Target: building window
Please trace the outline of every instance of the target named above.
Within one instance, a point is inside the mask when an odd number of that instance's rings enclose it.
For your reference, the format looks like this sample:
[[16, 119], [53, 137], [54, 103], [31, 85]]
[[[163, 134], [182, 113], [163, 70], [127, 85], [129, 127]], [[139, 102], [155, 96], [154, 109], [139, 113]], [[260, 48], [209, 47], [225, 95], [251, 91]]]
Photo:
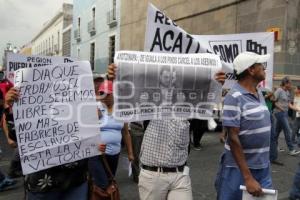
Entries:
[[113, 0], [113, 20], [116, 20], [116, 0]]
[[114, 60], [115, 50], [115, 36], [111, 36], [109, 39], [109, 63], [113, 63], [114, 62], [113, 58]]
[[96, 8], [94, 8], [96, 7], [92, 8], [92, 19], [93, 20], [89, 21], [88, 26], [88, 31], [92, 37], [93, 36], [96, 34], [96, 30], [95, 25], [96, 23], [95, 22]]
[[48, 54], [51, 54], [51, 50], [52, 52], [51, 47], [50, 36], [48, 40], [49, 44], [49, 47]]
[[45, 43], [44, 48], [44, 55], [48, 54], [47, 53], [48, 43], [47, 45], [47, 40], [45, 38], [44, 43]]
[[94, 70], [95, 64], [95, 43], [91, 43], [90, 46], [90, 59], [91, 69]]
[[44, 39], [43, 44], [43, 50], [42, 54], [45, 55], [45, 54], [46, 50], [45, 52], [46, 46], [46, 41]]
[[54, 43], [54, 36], [52, 34], [52, 45], [51, 43], [52, 49], [52, 53], [55, 54]]
[[79, 33], [80, 32], [81, 20], [79, 16], [77, 22], [78, 28]]
[[92, 18], [94, 22], [95, 20], [95, 15], [96, 9], [95, 6], [92, 10]]
[[77, 51], [77, 58], [80, 59], [80, 48], [78, 48]]
[[59, 54], [60, 44], [60, 33], [58, 30], [57, 35], [57, 45], [56, 54]]

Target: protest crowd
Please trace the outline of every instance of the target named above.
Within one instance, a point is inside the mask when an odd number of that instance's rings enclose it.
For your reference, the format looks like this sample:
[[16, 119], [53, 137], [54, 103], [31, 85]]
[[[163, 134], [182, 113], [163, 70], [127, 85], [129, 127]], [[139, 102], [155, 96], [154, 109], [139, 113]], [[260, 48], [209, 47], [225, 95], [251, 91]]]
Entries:
[[[94, 77], [94, 87], [96, 96], [98, 117], [100, 121], [101, 139], [98, 148], [102, 155], [92, 157], [28, 174], [24, 176], [24, 185], [26, 193], [26, 199], [102, 199], [105, 194], [110, 192], [117, 194], [109, 190], [116, 174], [121, 147], [122, 137], [128, 153], [128, 160], [132, 163], [133, 173], [132, 178], [138, 185], [140, 199], [193, 199], [187, 161], [190, 149], [201, 150], [200, 141], [194, 134], [193, 145], [190, 141], [190, 133], [199, 134], [208, 130], [208, 120], [186, 120], [179, 118], [161, 120], [139, 121], [124, 124], [113, 117], [114, 92], [113, 85], [118, 67], [115, 63], [108, 66], [107, 77]], [[216, 175], [215, 186], [218, 199], [242, 199], [242, 192], [239, 185], [245, 185], [247, 192], [256, 197], [264, 195], [263, 189], [272, 189], [272, 178], [270, 172], [271, 164], [285, 165], [276, 158], [278, 147], [278, 136], [283, 128], [286, 143], [289, 150], [288, 155], [295, 156], [300, 153], [295, 147], [300, 146], [299, 125], [299, 116], [294, 121], [294, 131], [290, 132], [288, 111], [291, 109], [299, 113], [300, 107], [293, 105], [289, 95], [293, 85], [287, 76], [283, 79], [280, 87], [273, 91], [262, 92], [256, 87], [265, 77], [265, 68], [263, 64], [269, 59], [270, 55], [260, 55], [250, 52], [243, 52], [234, 59], [234, 69], [237, 81], [224, 97], [222, 123], [225, 141], [224, 152], [220, 157], [220, 165]], [[3, 124], [3, 130], [11, 147], [16, 148], [17, 144], [15, 126], [12, 108], [13, 104], [20, 98], [20, 89], [11, 85], [9, 90], [5, 94], [1, 91], [2, 102], [1, 109]], [[19, 154], [17, 148], [11, 162], [10, 171], [8, 175], [1, 173], [1, 191], [13, 188], [16, 183], [14, 178], [23, 176]], [[295, 176], [294, 184], [291, 190], [291, 199], [297, 199], [299, 194], [299, 170]], [[225, 80], [225, 72], [219, 71], [213, 78], [223, 84]], [[300, 92], [299, 85], [294, 95], [299, 96]]]
[[[193, 200], [192, 178], [189, 165], [199, 166], [203, 163], [190, 163], [189, 158], [191, 151], [199, 152], [207, 147], [201, 142], [204, 135], [214, 131], [220, 133], [214, 138], [225, 146], [219, 156], [217, 169], [213, 178], [217, 200], [233, 200], [252, 199], [277, 199], [278, 191], [272, 180], [272, 166], [282, 167], [286, 164], [280, 160], [279, 153], [287, 157], [300, 155], [300, 85], [294, 85], [291, 79], [287, 76], [282, 79], [279, 87], [264, 87], [261, 83], [267, 81], [267, 72], [272, 55], [268, 52], [256, 52], [249, 49], [244, 49], [232, 58], [232, 67], [218, 55], [212, 53], [193, 40], [187, 48], [194, 52], [179, 53], [158, 51], [156, 39], [145, 52], [124, 51], [116, 52], [114, 62], [107, 65], [106, 74], [100, 75], [93, 75], [89, 62], [73, 60], [69, 57], [67, 62], [46, 60], [50, 65], [14, 69], [14, 79], [6, 77], [0, 82], [0, 106], [1, 128], [9, 146], [13, 151], [7, 175], [0, 167], [0, 200], [2, 192], [16, 189], [17, 182], [21, 181], [25, 191], [23, 200], [122, 200], [118, 178], [119, 163], [122, 153], [126, 152], [130, 172], [128, 182], [133, 181], [138, 189], [138, 195], [140, 200]], [[288, 195], [290, 200], [300, 200], [300, 166], [290, 181], [292, 185]], [[16, 63], [28, 57], [16, 54], [10, 56], [7, 62]], [[282, 132], [286, 143], [286, 151], [279, 146], [279, 139]], [[26, 62], [35, 63], [34, 56]], [[229, 81], [231, 81], [230, 87], [225, 88]]]

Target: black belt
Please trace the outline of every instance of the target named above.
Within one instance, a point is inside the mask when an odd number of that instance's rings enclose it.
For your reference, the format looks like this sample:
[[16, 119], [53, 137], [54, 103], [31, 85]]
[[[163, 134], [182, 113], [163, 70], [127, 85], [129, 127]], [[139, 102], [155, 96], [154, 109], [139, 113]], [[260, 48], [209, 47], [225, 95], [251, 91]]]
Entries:
[[152, 166], [142, 165], [142, 168], [146, 170], [153, 171], [157, 171], [165, 173], [172, 172], [183, 172], [184, 168], [185, 165], [180, 166], [176, 167], [160, 167]]

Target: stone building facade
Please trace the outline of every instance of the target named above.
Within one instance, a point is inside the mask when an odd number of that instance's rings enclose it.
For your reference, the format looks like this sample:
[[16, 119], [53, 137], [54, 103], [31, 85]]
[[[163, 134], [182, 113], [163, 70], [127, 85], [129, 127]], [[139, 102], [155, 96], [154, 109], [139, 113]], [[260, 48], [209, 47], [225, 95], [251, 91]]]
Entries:
[[72, 24], [72, 13], [73, 5], [71, 4], [64, 3], [61, 8], [53, 18], [49, 20], [49, 22], [45, 24], [37, 35], [32, 39], [31, 43], [32, 51], [32, 55], [43, 55], [52, 56], [56, 55], [63, 56], [69, 56], [71, 49], [71, 43], [69, 42], [67, 47], [65, 46], [66, 42], [70, 37], [71, 32], [68, 33], [70, 35], [64, 34]]
[[120, 6], [121, 0], [95, 0], [93, 1], [73, 0], [73, 28], [71, 40], [71, 57], [77, 58], [79, 60], [86, 60], [90, 61], [92, 70], [98, 73], [105, 73], [108, 64], [113, 62], [114, 54], [116, 50], [119, 50], [120, 26]]
[[295, 79], [299, 80], [296, 75], [300, 75], [300, 0], [206, 0], [166, 0], [162, 1], [158, 0], [128, 0], [122, 1], [121, 8], [120, 49], [125, 50], [143, 50], [146, 24], [147, 6], [148, 2], [152, 3], [158, 8], [163, 11], [182, 28], [191, 34], [199, 35], [218, 34], [228, 34], [254, 32], [265, 32], [275, 28], [277, 39], [274, 43], [274, 80], [280, 79], [284, 75], [290, 75]]

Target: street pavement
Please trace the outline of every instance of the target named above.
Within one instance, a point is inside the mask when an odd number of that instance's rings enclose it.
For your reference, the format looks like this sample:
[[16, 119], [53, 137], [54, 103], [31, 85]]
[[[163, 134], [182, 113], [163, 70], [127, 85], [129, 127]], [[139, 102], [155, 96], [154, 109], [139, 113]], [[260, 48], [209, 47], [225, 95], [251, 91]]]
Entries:
[[[216, 199], [216, 194], [213, 183], [218, 166], [218, 160], [220, 155], [223, 150], [223, 145], [219, 141], [218, 134], [214, 132], [210, 132], [205, 134], [202, 140], [203, 149], [199, 151], [195, 151], [192, 147], [188, 162], [190, 169], [194, 200], [211, 200]], [[281, 134], [279, 141], [280, 146], [286, 151], [279, 153], [279, 159], [286, 164], [283, 166], [272, 166], [272, 173], [274, 188], [278, 189], [279, 193], [279, 199], [284, 200], [288, 199], [288, 193], [291, 186], [294, 174], [297, 168], [297, 165], [300, 160], [300, 157], [293, 157], [288, 155], [287, 148], [284, 141], [283, 134]], [[138, 191], [137, 186], [128, 175], [128, 164], [126, 154], [123, 150], [120, 157], [118, 172], [117, 173], [117, 180], [119, 185], [121, 197], [122, 200], [138, 200]], [[0, 193], [0, 200], [20, 200], [24, 199], [23, 179], [19, 177], [16, 189], [5, 191]], [[7, 146], [6, 141], [1, 133], [0, 138], [0, 144], [2, 151], [2, 157], [0, 161], [0, 168], [6, 172], [9, 165], [9, 159], [12, 154], [12, 150]]]

